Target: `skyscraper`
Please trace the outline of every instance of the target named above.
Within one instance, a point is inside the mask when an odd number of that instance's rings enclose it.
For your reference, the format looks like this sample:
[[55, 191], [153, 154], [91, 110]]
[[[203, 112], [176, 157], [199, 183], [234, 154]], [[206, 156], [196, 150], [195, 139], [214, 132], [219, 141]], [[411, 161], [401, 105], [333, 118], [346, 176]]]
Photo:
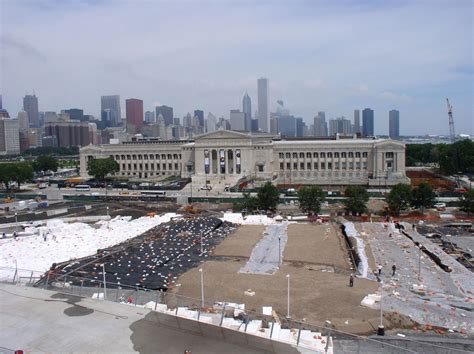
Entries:
[[246, 130], [245, 123], [245, 113], [237, 109], [234, 109], [230, 111], [230, 119], [231, 129], [234, 130], [240, 131], [244, 131]]
[[362, 136], [366, 137], [369, 136], [374, 136], [374, 112], [373, 110], [369, 108], [365, 108], [362, 112], [362, 118], [363, 122], [362, 131]]
[[82, 109], [72, 108], [71, 109], [67, 109], [63, 110], [63, 112], [69, 114], [71, 120], [84, 121], [86, 121], [87, 120]]
[[139, 99], [132, 98], [126, 100], [126, 116], [127, 130], [135, 134], [140, 133], [143, 125], [144, 114], [143, 105], [143, 101]]
[[209, 112], [207, 117], [206, 124], [206, 132], [212, 132], [216, 130], [217, 119], [216, 116]]
[[165, 106], [167, 105], [163, 105], [161, 106], [157, 106], [155, 110], [156, 112], [156, 120], [158, 120], [158, 116], [161, 114], [162, 115], [164, 119], [165, 125], [172, 125], [173, 123], [173, 107]]
[[317, 116], [314, 117], [314, 124], [313, 122], [314, 130], [314, 136], [320, 137], [327, 136], [328, 136], [328, 127], [325, 118], [325, 112], [320, 111]]
[[151, 111], [146, 111], [145, 114], [145, 122], [148, 123], [155, 123], [156, 121], [155, 112]]
[[393, 110], [389, 111], [389, 134], [390, 138], [395, 139], [399, 138], [400, 134], [399, 129], [399, 111], [397, 110]]
[[361, 133], [360, 118], [360, 110], [356, 109], [355, 111], [354, 109], [354, 126], [353, 133], [356, 134]]
[[243, 98], [242, 103], [242, 110], [245, 115], [245, 130], [248, 131], [252, 131], [252, 122], [251, 124], [252, 118], [251, 103], [251, 99], [246, 92]]
[[0, 155], [19, 154], [20, 152], [20, 142], [19, 138], [20, 134], [19, 123], [18, 119], [6, 118], [0, 118]]
[[28, 113], [29, 123], [31, 127], [39, 127], [39, 119], [38, 102], [38, 98], [34, 95], [26, 95], [23, 99], [23, 110], [27, 112]]
[[258, 101], [258, 123], [259, 129], [263, 132], [269, 132], [269, 103], [268, 92], [269, 84], [268, 79], [264, 78], [260, 78], [257, 83]]
[[101, 116], [103, 118], [105, 110], [111, 110], [106, 114], [109, 115], [109, 120], [103, 123], [107, 123], [106, 127], [113, 126], [118, 126], [121, 122], [121, 117], [120, 96], [118, 95], [112, 95], [108, 96], [101, 96]]
[[351, 121], [342, 117], [339, 118], [330, 120], [329, 121], [329, 136], [333, 136], [337, 134], [346, 135], [350, 135], [351, 133]]
[[197, 117], [198, 117], [199, 125], [202, 127], [204, 127], [204, 112], [201, 110], [195, 110], [194, 112], [194, 116]]
[[26, 111], [20, 111], [17, 116], [17, 118], [19, 122], [19, 126], [20, 130], [27, 131], [29, 128], [29, 122], [28, 115]]

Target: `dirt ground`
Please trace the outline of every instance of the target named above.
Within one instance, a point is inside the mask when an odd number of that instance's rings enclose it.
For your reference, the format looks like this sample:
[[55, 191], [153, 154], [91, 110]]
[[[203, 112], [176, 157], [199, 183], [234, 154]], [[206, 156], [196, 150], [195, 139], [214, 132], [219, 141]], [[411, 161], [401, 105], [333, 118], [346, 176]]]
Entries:
[[[375, 292], [378, 287], [378, 283], [364, 279], [355, 279], [355, 284], [352, 288], [348, 286], [350, 267], [344, 241], [336, 226], [331, 225], [293, 224], [288, 228], [289, 239], [283, 255], [284, 263], [274, 275], [259, 275], [238, 273], [239, 269], [244, 265], [253, 247], [262, 236], [265, 226], [242, 226], [219, 245], [213, 255], [226, 256], [225, 260], [210, 259], [202, 264], [206, 304], [218, 301], [245, 303], [246, 309], [256, 311], [261, 314], [261, 306], [272, 306], [281, 317], [287, 315], [287, 280], [286, 275], [290, 273], [290, 313], [293, 319], [299, 319], [317, 325], [323, 325], [326, 320], [330, 320], [337, 329], [355, 333], [372, 333], [378, 325], [378, 311], [362, 307], [359, 305], [364, 296]], [[180, 276], [176, 282], [181, 285], [169, 291], [196, 299], [200, 299], [200, 274], [198, 268], [194, 268]], [[255, 296], [248, 296], [243, 293], [248, 289], [254, 290]]]
[[252, 251], [255, 245], [262, 237], [264, 231], [266, 227], [261, 225], [246, 225], [238, 228], [234, 233], [230, 235], [222, 242], [216, 247], [214, 251], [214, 255], [219, 256], [240, 257], [244, 257], [249, 258]]
[[350, 271], [349, 256], [342, 235], [336, 225], [327, 224], [323, 225], [311, 224], [290, 224], [288, 228], [288, 242], [285, 248], [283, 256], [284, 261], [295, 261], [321, 265], [327, 265], [332, 266]]
[[[359, 306], [364, 296], [375, 291], [379, 285], [375, 282], [363, 279], [356, 279], [353, 288], [348, 286], [348, 277], [344, 274], [325, 272], [287, 265], [283, 265], [274, 275], [258, 275], [238, 273], [245, 261], [239, 261], [208, 261], [203, 264], [204, 292], [206, 301], [221, 301], [241, 303], [245, 303], [247, 310], [255, 311], [261, 314], [261, 306], [272, 306], [280, 316], [284, 317], [287, 313], [287, 280], [286, 275], [290, 273], [290, 315], [295, 319], [305, 319], [306, 322], [322, 326], [328, 318], [338, 329], [359, 333], [367, 333], [376, 329], [379, 311]], [[182, 285], [177, 288], [179, 295], [200, 299], [200, 273], [195, 267], [181, 276], [177, 281]], [[248, 289], [254, 290], [255, 296], [248, 296], [243, 293]]]

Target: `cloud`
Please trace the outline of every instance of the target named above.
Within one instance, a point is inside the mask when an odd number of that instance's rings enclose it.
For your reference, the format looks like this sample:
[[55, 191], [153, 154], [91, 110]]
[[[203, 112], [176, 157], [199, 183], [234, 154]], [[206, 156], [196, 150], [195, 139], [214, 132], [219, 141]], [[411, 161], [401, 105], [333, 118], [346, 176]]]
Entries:
[[[74, 1], [42, 0], [38, 1], [3, 1], [0, 17], [1, 89], [5, 103], [12, 112], [19, 111], [25, 90], [34, 88], [39, 100], [41, 110], [58, 110], [76, 105], [91, 114], [98, 115], [101, 95], [120, 93], [122, 100], [133, 97], [142, 98], [146, 107], [158, 102], [172, 106], [177, 117], [199, 107], [218, 116], [228, 116], [230, 109], [240, 107], [243, 94], [247, 91], [252, 99], [253, 108], [257, 106], [256, 79], [263, 76], [270, 79], [270, 103], [273, 108], [277, 99], [283, 99], [293, 113], [309, 121], [320, 110], [325, 110], [328, 116], [351, 116], [354, 108], [373, 107], [380, 113], [399, 108], [404, 126], [412, 132], [446, 132], [445, 123], [439, 112], [444, 108], [438, 105], [441, 97], [449, 96], [456, 103], [458, 118], [456, 122], [462, 131], [472, 130], [472, 19], [470, 1], [337, 1], [205, 1]], [[432, 119], [439, 116], [439, 122]]]

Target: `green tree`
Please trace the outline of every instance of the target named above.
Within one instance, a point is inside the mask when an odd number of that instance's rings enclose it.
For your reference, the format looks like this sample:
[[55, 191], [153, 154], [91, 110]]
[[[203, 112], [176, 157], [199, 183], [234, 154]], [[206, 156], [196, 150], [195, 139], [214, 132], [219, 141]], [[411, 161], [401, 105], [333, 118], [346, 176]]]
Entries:
[[469, 215], [474, 212], [474, 189], [470, 189], [461, 197], [460, 198], [460, 210], [468, 213], [468, 215]]
[[14, 176], [13, 180], [17, 183], [17, 188], [20, 189], [20, 185], [24, 182], [28, 181], [33, 179], [33, 168], [30, 162], [24, 161], [20, 161], [22, 162], [17, 162], [12, 164], [12, 168], [13, 170]]
[[393, 186], [391, 190], [386, 199], [388, 205], [391, 212], [396, 215], [399, 215], [401, 211], [407, 209], [411, 205], [412, 199], [412, 189], [410, 185], [402, 184], [401, 183]]
[[322, 202], [325, 200], [325, 195], [321, 188], [316, 186], [309, 186], [303, 187], [298, 191], [298, 197], [300, 208], [304, 213], [309, 214], [318, 214], [320, 211]]
[[6, 189], [9, 190], [9, 183], [15, 180], [15, 174], [14, 163], [0, 163], [0, 183], [4, 184]]
[[93, 176], [99, 181], [103, 182], [106, 176], [110, 174], [114, 174], [119, 171], [119, 165], [116, 161], [111, 158], [99, 158], [97, 159], [92, 159], [88, 161], [87, 171], [89, 175]]
[[51, 171], [56, 172], [58, 168], [58, 160], [51, 155], [41, 155], [34, 161], [33, 166], [34, 170], [37, 172], [42, 172]]
[[272, 182], [267, 182], [257, 191], [257, 204], [259, 209], [264, 210], [275, 210], [279, 200], [279, 193], [277, 188], [270, 183]]
[[413, 189], [412, 194], [413, 198], [412, 203], [413, 206], [420, 209], [423, 215], [424, 213], [424, 209], [431, 207], [434, 201], [436, 196], [431, 186], [427, 182], [422, 182], [419, 186]]
[[345, 210], [353, 214], [361, 214], [367, 211], [367, 207], [366, 205], [369, 199], [369, 195], [367, 191], [364, 187], [360, 186], [349, 186], [346, 188], [345, 195], [346, 199], [344, 200]]
[[251, 212], [258, 209], [258, 201], [257, 197], [251, 196], [250, 193], [243, 193], [243, 196], [244, 200], [234, 205], [234, 209], [237, 211], [241, 211], [245, 210]]

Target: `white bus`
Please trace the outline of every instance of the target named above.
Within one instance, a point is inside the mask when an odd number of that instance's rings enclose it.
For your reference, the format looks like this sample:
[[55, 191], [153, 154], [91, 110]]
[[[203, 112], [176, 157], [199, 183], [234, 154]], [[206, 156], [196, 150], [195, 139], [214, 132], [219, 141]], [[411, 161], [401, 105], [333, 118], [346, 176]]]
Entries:
[[88, 185], [77, 185], [75, 188], [76, 191], [90, 191], [91, 187]]

